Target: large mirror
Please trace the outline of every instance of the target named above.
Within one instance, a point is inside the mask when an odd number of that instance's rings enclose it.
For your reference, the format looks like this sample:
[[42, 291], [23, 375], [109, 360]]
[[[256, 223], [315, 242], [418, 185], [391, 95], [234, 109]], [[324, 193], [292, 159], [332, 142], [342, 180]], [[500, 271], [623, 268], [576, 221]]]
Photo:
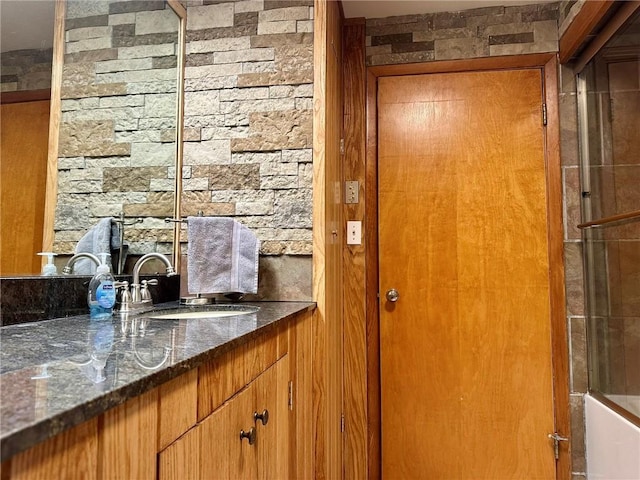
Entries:
[[[46, 183], [39, 188], [46, 193], [42, 224], [43, 241], [33, 252], [20, 254], [34, 256], [37, 251], [50, 249], [58, 255], [56, 263], [63, 265], [88, 232], [101, 228], [107, 218], [117, 220], [114, 224], [124, 228], [124, 242], [131, 263], [138, 256], [152, 251], [164, 253], [177, 259], [174, 244], [175, 224], [165, 222], [165, 217], [177, 217], [180, 182], [176, 175], [181, 169], [181, 119], [185, 9], [175, 1], [66, 0], [56, 2], [56, 37], [53, 48], [53, 74], [51, 84], [51, 125], [48, 146], [48, 167]], [[38, 274], [39, 263], [29, 271], [8, 271], [3, 267], [2, 275]], [[131, 272], [130, 264], [119, 266], [123, 272]]]

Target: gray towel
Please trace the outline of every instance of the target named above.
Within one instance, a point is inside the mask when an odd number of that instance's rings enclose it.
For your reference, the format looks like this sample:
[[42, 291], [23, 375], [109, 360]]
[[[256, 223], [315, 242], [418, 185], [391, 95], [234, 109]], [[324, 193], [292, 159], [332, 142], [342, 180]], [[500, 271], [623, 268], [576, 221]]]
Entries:
[[258, 281], [259, 248], [260, 242], [252, 231], [240, 223], [230, 218], [220, 217], [188, 217], [188, 290], [190, 294], [233, 293], [257, 293]]
[[[91, 253], [97, 256], [101, 259], [100, 253], [107, 253], [111, 256], [112, 250], [118, 249], [120, 245], [119, 230], [119, 226], [112, 218], [108, 217], [102, 219], [81, 238], [76, 246], [75, 253]], [[77, 275], [91, 275], [95, 274], [96, 266], [92, 260], [81, 258], [74, 263], [73, 273]]]

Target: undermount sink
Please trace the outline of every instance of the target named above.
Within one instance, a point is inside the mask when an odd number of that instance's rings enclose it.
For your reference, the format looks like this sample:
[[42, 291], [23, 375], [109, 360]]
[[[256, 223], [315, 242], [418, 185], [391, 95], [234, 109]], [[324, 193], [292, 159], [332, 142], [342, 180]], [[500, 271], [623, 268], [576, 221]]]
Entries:
[[154, 319], [167, 320], [192, 319], [210, 319], [224, 317], [245, 315], [257, 312], [260, 307], [251, 306], [229, 305], [221, 305], [210, 307], [204, 310], [188, 311], [160, 312], [148, 315], [148, 318]]

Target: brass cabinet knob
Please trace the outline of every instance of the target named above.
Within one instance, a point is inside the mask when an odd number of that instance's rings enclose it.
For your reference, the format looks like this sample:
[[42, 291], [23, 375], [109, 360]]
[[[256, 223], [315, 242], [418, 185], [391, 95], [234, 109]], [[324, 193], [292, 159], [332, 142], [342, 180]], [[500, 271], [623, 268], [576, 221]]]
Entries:
[[247, 433], [243, 430], [240, 431], [240, 441], [241, 441], [246, 438], [248, 441], [249, 445], [253, 445], [255, 443], [257, 434], [256, 433], [256, 429], [252, 426]]
[[269, 413], [267, 409], [264, 409], [262, 413], [254, 412], [253, 416], [254, 418], [254, 422], [258, 423], [256, 422], [259, 420], [261, 421], [262, 425], [266, 425], [268, 423], [269, 417]]

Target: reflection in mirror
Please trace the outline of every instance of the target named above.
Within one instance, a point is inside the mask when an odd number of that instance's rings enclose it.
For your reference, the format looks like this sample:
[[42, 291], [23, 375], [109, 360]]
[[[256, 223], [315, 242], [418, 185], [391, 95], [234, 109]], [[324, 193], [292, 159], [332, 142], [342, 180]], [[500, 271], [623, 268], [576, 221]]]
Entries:
[[101, 0], [91, 1], [66, 1], [64, 60], [61, 83], [61, 113], [58, 142], [57, 195], [55, 214], [53, 251], [64, 256], [59, 263], [64, 263], [84, 235], [107, 217], [118, 219], [124, 213], [124, 239], [130, 255], [140, 255], [150, 252], [172, 254], [174, 225], [163, 220], [174, 215], [177, 152], [178, 110], [178, 82], [180, 18], [166, 2], [146, 2]]
[[0, 194], [1, 198], [0, 253], [0, 275], [36, 273], [40, 272], [40, 258], [34, 254], [42, 249], [42, 241], [47, 164], [50, 92], [52, 60], [54, 1], [30, 2], [4, 0], [0, 2], [1, 92], [1, 151]]

